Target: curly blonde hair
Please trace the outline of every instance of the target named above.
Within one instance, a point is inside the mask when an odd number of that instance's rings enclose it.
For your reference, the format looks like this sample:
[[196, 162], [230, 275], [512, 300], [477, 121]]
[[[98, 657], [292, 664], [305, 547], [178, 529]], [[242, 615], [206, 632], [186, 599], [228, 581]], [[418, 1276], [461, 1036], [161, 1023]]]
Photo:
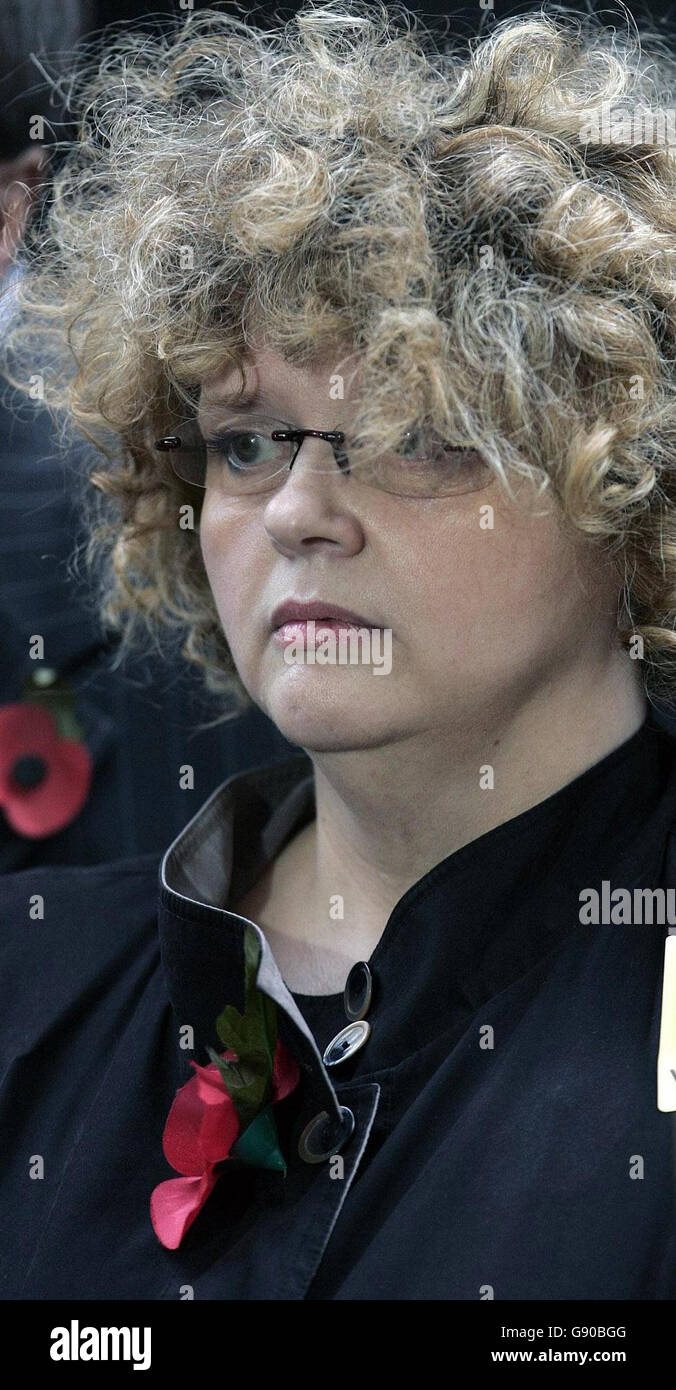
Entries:
[[[130, 646], [139, 626], [155, 634], [181, 628], [184, 656], [204, 668], [207, 688], [225, 693], [239, 686], [201, 561], [198, 500], [151, 445], [196, 398], [202, 379], [230, 364], [241, 369], [256, 330], [291, 363], [302, 365], [350, 344], [364, 381], [353, 419], [360, 448], [390, 448], [423, 417], [447, 436], [472, 438], [506, 488], [518, 473], [554, 492], [570, 525], [593, 537], [618, 561], [618, 639], [643, 638], [645, 690], [676, 699], [676, 406], [674, 396], [676, 204], [675, 145], [669, 141], [675, 62], [656, 33], [639, 32], [627, 11], [626, 32], [552, 7], [501, 22], [467, 45], [443, 39], [399, 5], [332, 0], [305, 4], [290, 22], [262, 31], [215, 9], [194, 13], [157, 37], [127, 30], [75, 75], [70, 98], [79, 115], [78, 135], [54, 176], [50, 212], [28, 236], [21, 306], [3, 349], [3, 372], [24, 389], [43, 369], [45, 402], [97, 445], [88, 561], [98, 572], [101, 613]], [[194, 530], [177, 521], [186, 501], [197, 510]]]

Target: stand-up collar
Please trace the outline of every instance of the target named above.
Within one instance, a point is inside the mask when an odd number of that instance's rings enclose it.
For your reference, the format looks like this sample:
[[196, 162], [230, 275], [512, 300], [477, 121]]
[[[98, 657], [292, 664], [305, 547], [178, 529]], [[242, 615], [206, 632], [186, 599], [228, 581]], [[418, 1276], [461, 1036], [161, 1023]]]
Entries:
[[[580, 924], [580, 893], [610, 880], [612, 888], [659, 885], [667, 837], [676, 820], [676, 742], [649, 713], [640, 729], [616, 749], [545, 800], [448, 855], [408, 889], [395, 906], [369, 962], [374, 982], [370, 1038], [348, 1067], [350, 1076], [366, 1076], [395, 1065], [456, 1026], [576, 933], [595, 930]], [[161, 863], [159, 905], [161, 951], [169, 994], [180, 1024], [193, 1025], [196, 1049], [219, 1046], [214, 1022], [226, 1003], [243, 1008], [243, 937], [247, 920], [227, 908], [246, 893], [291, 835], [315, 815], [311, 759], [301, 753], [281, 764], [237, 774], [222, 784], [170, 845]], [[254, 923], [263, 950], [257, 983], [278, 1003], [281, 1036], [304, 1067], [322, 1108], [336, 1107], [335, 1091], [319, 1052], [345, 1021], [341, 993], [316, 999], [288, 991], [262, 929]]]

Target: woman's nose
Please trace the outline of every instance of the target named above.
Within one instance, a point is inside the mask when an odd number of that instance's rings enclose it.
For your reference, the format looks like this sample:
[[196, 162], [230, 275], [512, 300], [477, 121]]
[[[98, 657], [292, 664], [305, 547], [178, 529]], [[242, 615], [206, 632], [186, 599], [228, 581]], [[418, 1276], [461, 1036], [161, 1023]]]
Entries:
[[311, 547], [341, 552], [346, 555], [357, 554], [364, 544], [364, 533], [355, 507], [356, 497], [354, 488], [337, 463], [331, 443], [314, 437], [305, 437], [289, 469], [283, 473], [280, 485], [267, 500], [264, 515], [264, 525], [272, 543], [283, 553], [290, 556]]

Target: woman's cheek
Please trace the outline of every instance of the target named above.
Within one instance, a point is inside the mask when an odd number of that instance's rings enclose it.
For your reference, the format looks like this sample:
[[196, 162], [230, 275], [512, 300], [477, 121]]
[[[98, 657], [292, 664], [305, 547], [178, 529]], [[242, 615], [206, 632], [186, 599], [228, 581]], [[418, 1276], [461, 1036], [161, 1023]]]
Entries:
[[220, 621], [229, 641], [233, 635], [236, 615], [235, 603], [239, 606], [241, 599], [237, 577], [237, 555], [235, 538], [229, 534], [230, 528], [213, 515], [213, 509], [207, 507], [205, 501], [200, 530], [200, 541], [204, 567]]
[[215, 506], [207, 507], [205, 503], [200, 531], [200, 540], [204, 566], [221, 626], [240, 674], [244, 677], [256, 656], [256, 641], [262, 619], [261, 592], [264, 580], [263, 556], [256, 554], [255, 538], [247, 531], [242, 518], [228, 518]]

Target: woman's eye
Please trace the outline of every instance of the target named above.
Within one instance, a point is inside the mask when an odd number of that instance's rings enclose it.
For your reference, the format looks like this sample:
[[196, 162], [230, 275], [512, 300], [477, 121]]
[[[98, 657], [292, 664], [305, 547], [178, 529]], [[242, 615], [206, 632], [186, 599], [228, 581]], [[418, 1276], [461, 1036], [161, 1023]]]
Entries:
[[407, 430], [397, 451], [405, 457], [414, 458], [419, 456], [423, 449], [425, 440], [424, 432], [421, 429]]
[[453, 445], [446, 442], [433, 433], [428, 433], [422, 428], [406, 431], [397, 452], [405, 458], [426, 460], [426, 462], [440, 464], [445, 460], [461, 464], [473, 456], [476, 451], [469, 445]]
[[455, 445], [445, 444], [440, 447], [439, 452], [445, 456], [449, 456], [455, 458], [460, 462], [466, 459], [471, 459], [477, 456], [477, 450], [468, 445]]
[[230, 431], [206, 441], [207, 456], [225, 462], [230, 469], [237, 471], [244, 471], [264, 462], [266, 457], [266, 446], [270, 444], [264, 435], [251, 431]]

